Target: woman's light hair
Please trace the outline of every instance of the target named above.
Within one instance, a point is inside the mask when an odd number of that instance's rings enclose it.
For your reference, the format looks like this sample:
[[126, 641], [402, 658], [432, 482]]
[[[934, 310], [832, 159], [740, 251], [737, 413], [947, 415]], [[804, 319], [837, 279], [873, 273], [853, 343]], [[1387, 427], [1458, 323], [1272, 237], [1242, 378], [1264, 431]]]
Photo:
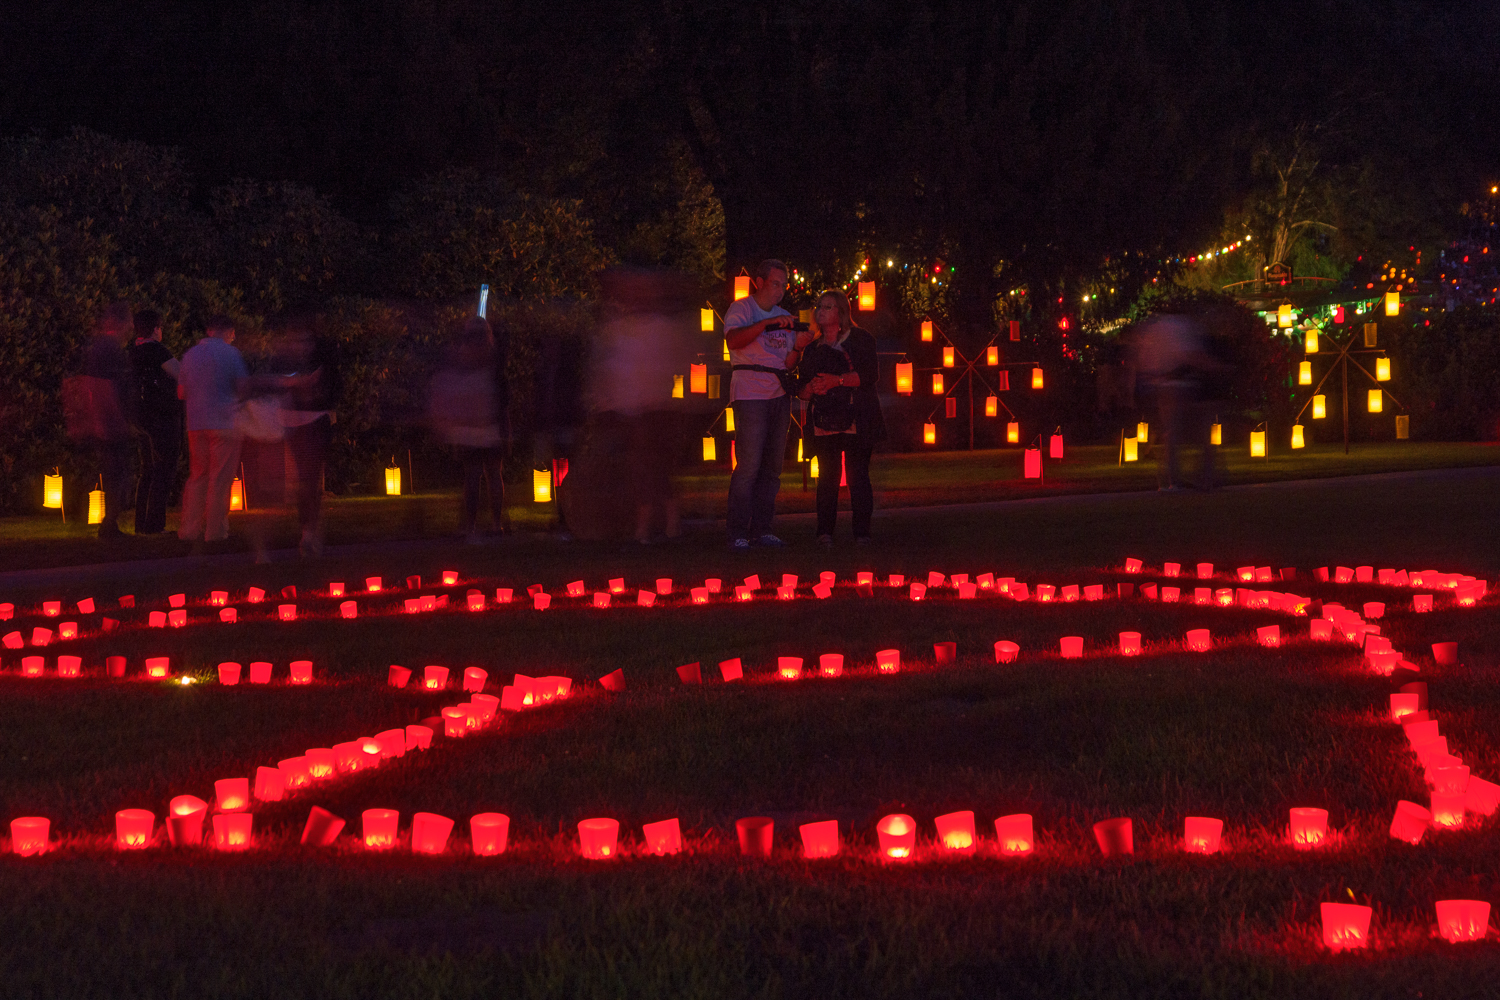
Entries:
[[822, 292], [818, 297], [819, 306], [825, 298], [833, 300], [836, 309], [839, 315], [839, 328], [841, 333], [850, 330], [853, 325], [850, 305], [848, 297], [843, 291], [836, 289], [830, 289]]

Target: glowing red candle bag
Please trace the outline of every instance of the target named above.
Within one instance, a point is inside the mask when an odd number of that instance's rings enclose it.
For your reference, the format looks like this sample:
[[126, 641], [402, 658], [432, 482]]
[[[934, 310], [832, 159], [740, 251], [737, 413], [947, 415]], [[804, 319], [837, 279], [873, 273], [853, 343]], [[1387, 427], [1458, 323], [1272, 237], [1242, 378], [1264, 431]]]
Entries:
[[129, 808], [120, 810], [116, 814], [116, 845], [118, 849], [143, 849], [149, 846], [154, 830], [155, 815], [148, 810], [142, 809]]
[[266, 684], [270, 682], [272, 670], [272, 664], [268, 661], [252, 661], [249, 665], [249, 683], [254, 684]]
[[994, 645], [996, 663], [1010, 663], [1015, 661], [1018, 656], [1019, 648], [1017, 643], [1007, 640], [999, 640]]
[[742, 663], [740, 658], [735, 658], [718, 663], [722, 678], [726, 682], [742, 679], [743, 671]]
[[203, 823], [209, 805], [203, 800], [193, 795], [180, 795], [173, 798], [169, 803], [166, 825], [169, 841], [173, 846], [195, 846], [202, 843]]
[[777, 671], [780, 678], [786, 680], [795, 680], [801, 677], [803, 666], [803, 657], [778, 657], [777, 664]]
[[1327, 837], [1328, 812], [1323, 808], [1295, 807], [1290, 809], [1289, 818], [1289, 835], [1292, 845], [1299, 850], [1311, 849], [1321, 845]]
[[295, 790], [307, 787], [312, 783], [308, 760], [306, 755], [282, 760], [278, 762], [277, 769], [282, 775], [284, 787], [289, 790]]
[[50, 833], [50, 819], [42, 817], [17, 817], [10, 822], [13, 853], [25, 857], [43, 853], [48, 849]]
[[1323, 902], [1321, 906], [1322, 932], [1324, 945], [1334, 951], [1364, 948], [1369, 945], [1369, 928], [1372, 912], [1372, 907], [1352, 904]]
[[1120, 653], [1127, 656], [1138, 655], [1141, 651], [1141, 634], [1137, 632], [1119, 632], [1119, 645]]
[[1061, 655], [1064, 658], [1080, 658], [1083, 654], [1084, 637], [1074, 636], [1061, 637], [1060, 643]]
[[45, 668], [45, 658], [37, 655], [21, 657], [21, 676], [30, 678], [43, 677]]
[[308, 819], [301, 837], [301, 843], [317, 846], [326, 846], [331, 845], [345, 827], [345, 820], [315, 805], [310, 811]]
[[1415, 845], [1419, 843], [1431, 824], [1432, 816], [1429, 810], [1415, 803], [1402, 799], [1397, 804], [1389, 832], [1390, 837]]
[[417, 812], [413, 818], [411, 845], [413, 853], [439, 855], [445, 852], [448, 840], [454, 825], [454, 820], [430, 812]]
[[880, 673], [895, 673], [900, 671], [900, 651], [896, 649], [889, 649], [876, 652], [876, 663]]
[[736, 820], [737, 833], [742, 856], [769, 857], [772, 853], [774, 829], [774, 820], [769, 817], [747, 817]]
[[312, 682], [313, 664], [311, 660], [296, 660], [290, 662], [290, 683], [294, 685], [307, 685]]
[[368, 850], [385, 850], [393, 848], [397, 841], [399, 816], [398, 810], [377, 808], [363, 810], [362, 817], [362, 828], [364, 845]]
[[994, 823], [1001, 853], [1008, 855], [1023, 855], [1031, 853], [1034, 848], [1034, 833], [1033, 818], [1031, 814], [1012, 814], [997, 818]]
[[259, 801], [279, 801], [284, 797], [285, 787], [284, 774], [277, 768], [258, 766], [256, 773], [254, 787], [255, 798]]
[[939, 843], [945, 850], [960, 852], [970, 852], [975, 848], [977, 840], [975, 830], [974, 815], [972, 811], [964, 810], [937, 816], [934, 821]]
[[166, 678], [170, 674], [169, 657], [151, 657], [145, 659], [146, 675], [151, 678]]
[[1183, 849], [1192, 853], [1215, 854], [1220, 851], [1222, 838], [1223, 820], [1204, 817], [1185, 817]]
[[214, 846], [220, 851], [231, 851], [248, 849], [252, 842], [253, 816], [248, 813], [217, 814], [213, 818]]
[[1459, 943], [1483, 940], [1487, 936], [1491, 906], [1490, 902], [1473, 900], [1442, 900], [1435, 903], [1439, 934], [1450, 943]]
[[471, 842], [474, 854], [478, 856], [492, 856], [504, 853], [507, 848], [509, 817], [503, 814], [492, 812], [474, 814], [470, 820]]
[[839, 851], [838, 826], [837, 819], [803, 824], [799, 828], [804, 850], [804, 857], [810, 859], [836, 856]]
[[[909, 859], [914, 852], [916, 825], [911, 816], [903, 814], [894, 814], [883, 817], [877, 824], [880, 857], [886, 861]], [[835, 849], [832, 853], [836, 853], [836, 822], [834, 823]], [[807, 857], [816, 856], [808, 852]]]
[[600, 860], [612, 858], [618, 853], [618, 839], [619, 821], [607, 818], [590, 818], [578, 822], [580, 853], [585, 859]]
[[680, 827], [677, 817], [665, 820], [642, 825], [646, 849], [651, 853], [658, 856], [677, 854], [682, 850]]
[[1099, 847], [1104, 857], [1133, 854], [1133, 824], [1129, 817], [1117, 817], [1094, 823], [1093, 830]]

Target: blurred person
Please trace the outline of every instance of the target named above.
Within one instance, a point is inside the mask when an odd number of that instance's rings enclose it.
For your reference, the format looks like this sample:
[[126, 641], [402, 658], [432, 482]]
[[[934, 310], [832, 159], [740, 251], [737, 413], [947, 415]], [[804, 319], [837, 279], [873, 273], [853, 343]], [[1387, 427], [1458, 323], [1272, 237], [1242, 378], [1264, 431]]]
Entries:
[[879, 364], [873, 335], [853, 324], [848, 298], [842, 291], [830, 290], [821, 294], [814, 312], [814, 339], [804, 352], [799, 367], [800, 398], [811, 401], [811, 412], [803, 428], [820, 465], [816, 502], [818, 542], [828, 546], [833, 543], [841, 479], [846, 471], [856, 544], [869, 544], [874, 500], [869, 468], [875, 444], [884, 439], [885, 429], [877, 393]]
[[531, 464], [534, 469], [550, 471], [553, 505], [557, 518], [556, 538], [565, 541], [572, 539], [569, 510], [576, 506], [572, 494], [574, 483], [569, 475], [569, 464], [577, 449], [586, 411], [584, 392], [591, 347], [589, 339], [564, 323], [535, 341], [536, 356], [531, 416], [532, 444]]
[[98, 538], [112, 541], [122, 534], [117, 522], [129, 494], [129, 452], [133, 430], [136, 393], [132, 368], [123, 344], [134, 334], [133, 316], [127, 302], [114, 302], [105, 309], [84, 348], [80, 374], [64, 381], [63, 400], [68, 433], [92, 452], [93, 464], [102, 482], [105, 498], [103, 519], [98, 528]]
[[183, 407], [177, 393], [180, 362], [162, 342], [163, 332], [160, 313], [147, 308], [136, 313], [134, 319], [135, 338], [127, 350], [137, 386], [137, 421], [143, 433], [140, 443], [140, 477], [136, 494], [135, 533], [139, 535], [163, 533], [166, 525], [166, 512], [175, 489], [182, 436]]
[[782, 540], [770, 532], [783, 467], [790, 416], [789, 386], [796, 389], [792, 374], [812, 336], [810, 331], [795, 331], [795, 320], [779, 305], [787, 289], [788, 269], [780, 260], [766, 259], [757, 266], [750, 295], [731, 304], [723, 319], [732, 363], [730, 402], [734, 409], [738, 463], [730, 478], [727, 523], [732, 549], [749, 550], [752, 538], [760, 545], [782, 546]]
[[177, 392], [184, 403], [190, 455], [190, 475], [184, 488], [179, 537], [196, 545], [227, 539], [230, 492], [241, 449], [241, 435], [236, 423], [241, 390], [250, 377], [241, 353], [234, 346], [235, 326], [227, 316], [217, 315], [209, 319], [205, 337], [187, 351], [181, 361]]
[[[601, 274], [602, 312], [590, 379], [590, 462], [600, 450], [624, 460], [620, 472], [629, 484], [629, 505], [635, 541], [648, 545], [659, 531], [669, 540], [680, 536], [679, 507], [673, 477], [685, 445], [687, 411], [694, 397], [672, 398], [673, 376], [686, 373], [701, 349], [694, 304], [698, 290], [688, 276], [660, 269], [616, 267]], [[589, 504], [591, 515], [602, 515], [604, 503]], [[591, 524], [590, 534], [609, 535], [613, 532]], [[595, 469], [591, 467], [583, 471], [590, 482]]]
[[512, 440], [509, 415], [508, 330], [500, 323], [498, 336], [487, 318], [470, 316], [456, 341], [447, 349], [443, 365], [432, 379], [429, 397], [430, 421], [439, 440], [451, 447], [463, 471], [464, 487], [461, 529], [468, 544], [478, 544], [483, 540], [477, 529], [481, 497], [487, 484], [494, 533], [504, 535], [509, 529], [504, 507], [503, 462]]
[[312, 318], [298, 315], [288, 322], [270, 361], [272, 374], [285, 379], [288, 390], [280, 415], [285, 432], [285, 449], [295, 474], [294, 492], [300, 533], [299, 550], [303, 556], [320, 556], [323, 547], [322, 506], [326, 460], [336, 418], [336, 409], [342, 393], [342, 381], [336, 345], [328, 338], [315, 335]]
[[1211, 422], [1204, 391], [1207, 381], [1221, 375], [1227, 367], [1208, 350], [1200, 318], [1181, 312], [1162, 312], [1141, 323], [1134, 334], [1135, 368], [1156, 398], [1162, 435], [1163, 455], [1159, 470], [1160, 491], [1175, 492], [1186, 488], [1179, 473], [1182, 451], [1197, 447], [1203, 456], [1198, 488], [1213, 489], [1214, 453], [1210, 440]]

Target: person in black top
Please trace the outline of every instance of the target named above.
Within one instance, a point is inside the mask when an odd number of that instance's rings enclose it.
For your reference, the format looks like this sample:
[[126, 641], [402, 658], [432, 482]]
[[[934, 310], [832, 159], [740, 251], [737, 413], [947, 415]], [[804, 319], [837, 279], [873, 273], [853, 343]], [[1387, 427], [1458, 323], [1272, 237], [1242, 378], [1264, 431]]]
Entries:
[[817, 337], [804, 353], [799, 366], [800, 398], [811, 401], [811, 412], [804, 425], [804, 438], [809, 438], [820, 467], [816, 504], [819, 542], [832, 545], [842, 473], [847, 474], [853, 518], [853, 533], [857, 544], [868, 544], [874, 501], [869, 469], [874, 445], [885, 437], [885, 429], [877, 393], [879, 365], [874, 338], [867, 331], [853, 326], [848, 299], [842, 291], [830, 290], [820, 296], [813, 316]]
[[137, 312], [134, 317], [135, 338], [127, 349], [137, 386], [137, 419], [144, 436], [140, 440], [140, 477], [136, 498], [135, 534], [159, 534], [165, 530], [166, 512], [176, 485], [182, 434], [182, 404], [177, 395], [177, 375], [181, 364], [162, 342], [162, 322], [159, 313], [148, 309]]

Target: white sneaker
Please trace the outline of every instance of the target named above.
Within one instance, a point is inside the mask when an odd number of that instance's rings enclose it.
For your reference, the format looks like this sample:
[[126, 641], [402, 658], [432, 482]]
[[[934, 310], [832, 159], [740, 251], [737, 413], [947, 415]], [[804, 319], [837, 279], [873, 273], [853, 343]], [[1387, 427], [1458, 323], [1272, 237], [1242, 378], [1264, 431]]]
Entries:
[[767, 533], [759, 537], [757, 544], [767, 547], [785, 547], [786, 543], [773, 534]]
[[749, 539], [745, 538], [736, 538], [730, 542], [731, 549], [735, 551], [748, 551], [751, 546]]

